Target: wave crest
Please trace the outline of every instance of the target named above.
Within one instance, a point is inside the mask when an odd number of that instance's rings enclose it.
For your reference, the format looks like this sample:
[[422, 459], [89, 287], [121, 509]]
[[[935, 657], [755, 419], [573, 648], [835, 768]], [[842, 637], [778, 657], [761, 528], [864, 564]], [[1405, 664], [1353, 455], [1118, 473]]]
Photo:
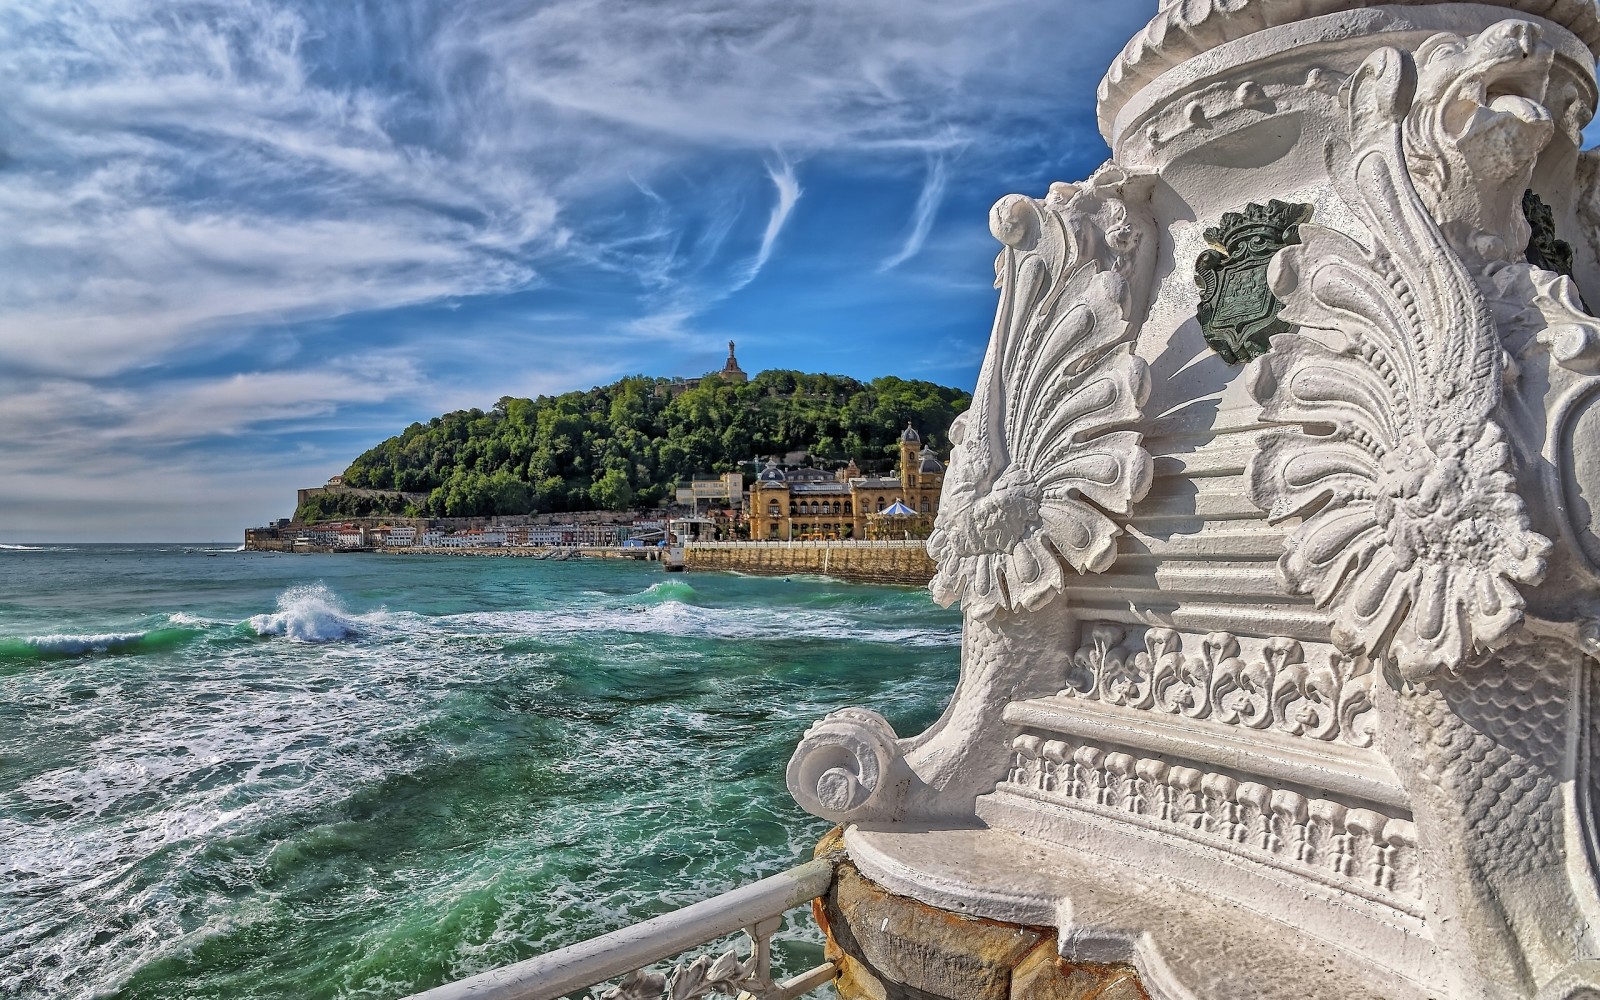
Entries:
[[640, 601], [655, 603], [672, 601], [685, 604], [693, 604], [699, 595], [689, 583], [678, 580], [667, 580], [654, 583], [643, 592], [627, 599], [629, 602]]
[[331, 642], [359, 635], [360, 631], [352, 618], [340, 603], [336, 595], [322, 583], [289, 588], [277, 598], [277, 612], [252, 616], [246, 624], [259, 636], [280, 636], [296, 642], [313, 643]]
[[145, 653], [177, 647], [201, 634], [200, 630], [192, 628], [171, 627], [142, 631], [88, 634], [63, 633], [19, 638], [0, 638], [0, 662], [28, 662], [75, 658], [108, 653]]

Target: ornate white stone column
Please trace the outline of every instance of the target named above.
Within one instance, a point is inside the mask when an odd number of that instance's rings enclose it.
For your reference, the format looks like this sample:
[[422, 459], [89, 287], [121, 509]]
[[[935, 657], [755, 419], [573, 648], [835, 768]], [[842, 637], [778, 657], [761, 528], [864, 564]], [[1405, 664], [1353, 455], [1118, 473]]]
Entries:
[[[808, 811], [842, 822], [849, 862], [876, 886], [931, 908], [1016, 926], [1052, 928], [1064, 961], [1131, 965], [1150, 997], [1600, 998], [1600, 898], [1597, 881], [1600, 724], [1600, 326], [1583, 303], [1600, 303], [1600, 172], [1579, 138], [1595, 107], [1600, 20], [1590, 0], [1368, 5], [1342, 0], [1200, 0], [1167, 3], [1115, 61], [1099, 91], [1099, 118], [1115, 158], [1084, 182], [1000, 200], [992, 214], [1000, 305], [971, 411], [958, 422], [941, 515], [928, 548], [941, 567], [932, 592], [965, 612], [962, 678], [945, 716], [925, 734], [901, 741], [876, 714], [850, 709], [818, 724], [795, 751], [789, 786]], [[934, 978], [911, 989], [957, 996], [959, 977]]]

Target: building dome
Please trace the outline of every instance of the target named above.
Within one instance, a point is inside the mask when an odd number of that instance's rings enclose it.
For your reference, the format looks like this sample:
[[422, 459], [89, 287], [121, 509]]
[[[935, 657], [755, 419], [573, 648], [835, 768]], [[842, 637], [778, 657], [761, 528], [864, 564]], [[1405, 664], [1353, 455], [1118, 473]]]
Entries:
[[784, 482], [786, 479], [785, 473], [777, 467], [775, 460], [769, 458], [762, 470], [758, 475], [758, 480], [762, 482]]
[[920, 443], [921, 439], [909, 420], [900, 438], [901, 442], [912, 443]]
[[943, 473], [945, 469], [930, 447], [924, 447], [919, 456], [920, 460], [919, 473]]

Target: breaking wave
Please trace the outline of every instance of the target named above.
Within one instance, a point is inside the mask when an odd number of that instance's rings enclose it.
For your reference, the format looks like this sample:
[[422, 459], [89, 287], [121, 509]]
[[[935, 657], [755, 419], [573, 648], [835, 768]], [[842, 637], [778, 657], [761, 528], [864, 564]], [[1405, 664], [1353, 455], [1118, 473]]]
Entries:
[[312, 643], [326, 643], [359, 636], [363, 633], [354, 618], [343, 607], [336, 596], [324, 584], [291, 587], [277, 598], [277, 612], [252, 616], [246, 624], [260, 637], [283, 637], [295, 642]]
[[675, 601], [691, 605], [699, 595], [689, 583], [679, 580], [667, 580], [653, 584], [643, 592], [628, 599], [634, 601], [658, 602]]
[[155, 652], [177, 648], [203, 634], [198, 628], [172, 627], [142, 631], [87, 634], [55, 634], [18, 638], [0, 638], [0, 663], [19, 663], [76, 658], [99, 654], [123, 654]]

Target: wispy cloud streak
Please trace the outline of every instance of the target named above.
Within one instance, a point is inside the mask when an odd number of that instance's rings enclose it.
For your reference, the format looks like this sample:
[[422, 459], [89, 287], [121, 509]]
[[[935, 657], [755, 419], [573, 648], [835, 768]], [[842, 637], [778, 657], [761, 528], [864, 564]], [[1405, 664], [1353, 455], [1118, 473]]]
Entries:
[[942, 157], [934, 157], [930, 163], [926, 178], [913, 211], [910, 229], [899, 251], [885, 261], [879, 271], [886, 271], [894, 268], [915, 256], [922, 248], [930, 232], [937, 210], [943, 199], [948, 178], [946, 160]]
[[725, 291], [728, 295], [747, 286], [765, 268], [780, 235], [802, 193], [802, 189], [792, 163], [785, 159], [780, 159], [775, 163], [768, 163], [766, 170], [775, 190], [775, 200], [762, 235], [759, 247], [742, 275]]

